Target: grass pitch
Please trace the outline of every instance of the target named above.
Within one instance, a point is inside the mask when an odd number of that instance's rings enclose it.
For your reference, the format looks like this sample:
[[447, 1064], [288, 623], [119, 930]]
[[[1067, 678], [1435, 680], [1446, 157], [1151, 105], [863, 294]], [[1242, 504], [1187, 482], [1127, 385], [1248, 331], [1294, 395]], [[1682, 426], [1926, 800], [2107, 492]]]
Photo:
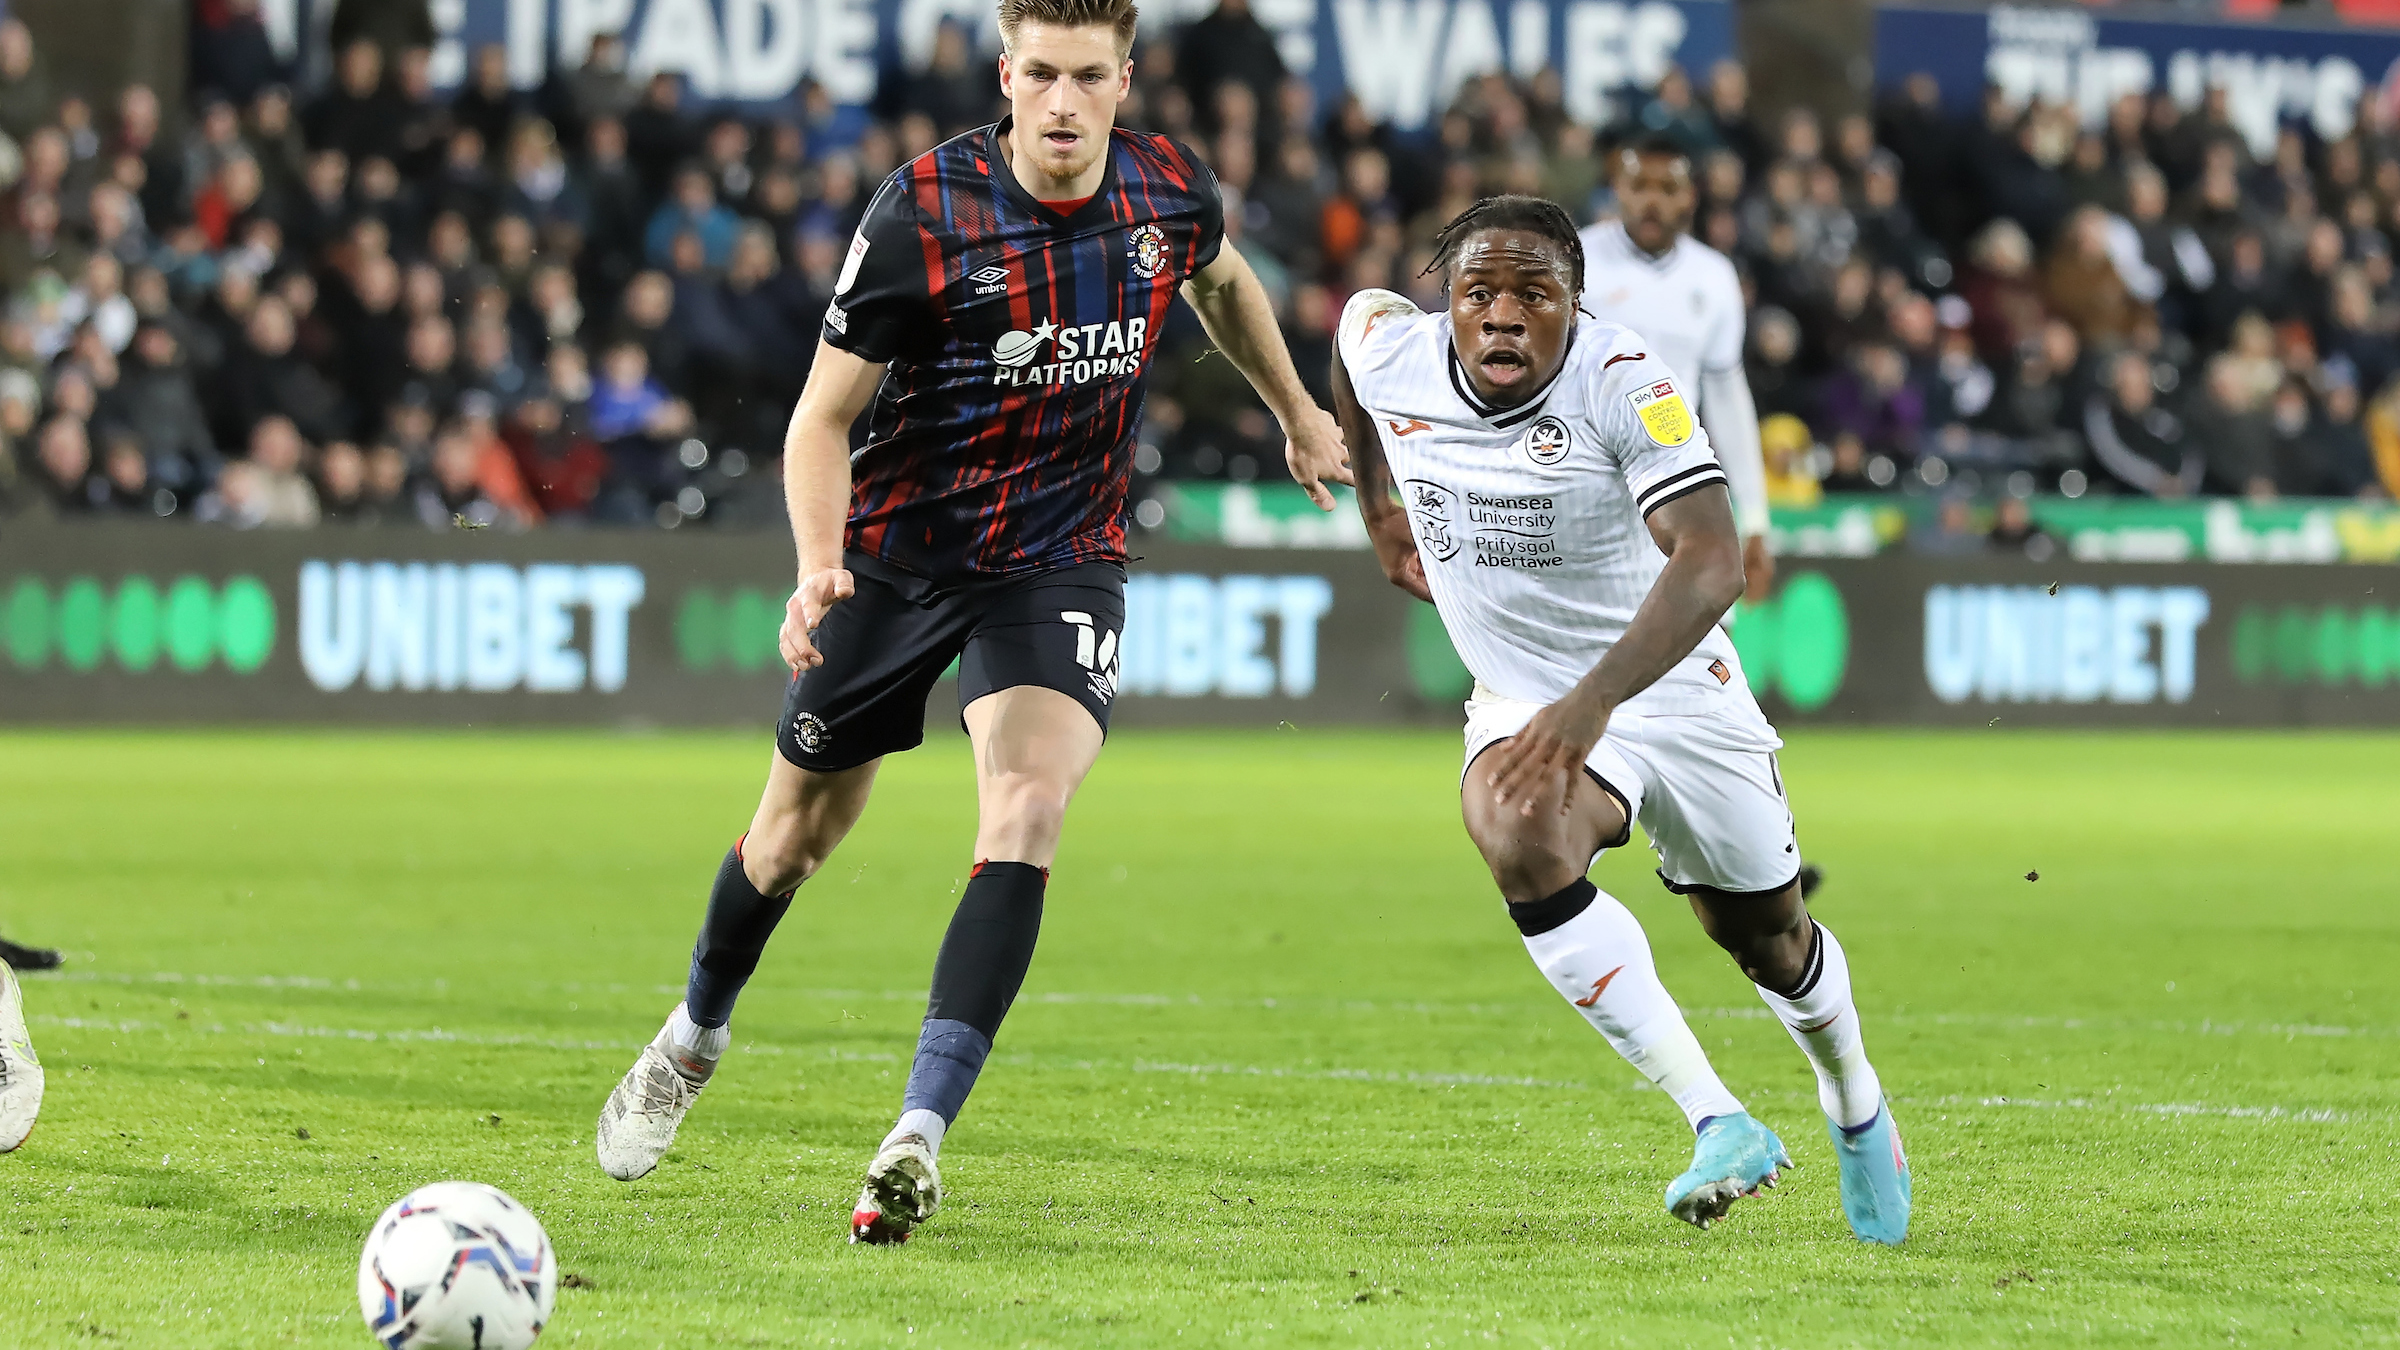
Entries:
[[973, 799], [957, 740], [892, 761], [864, 824], [797, 903], [740, 1009], [737, 1050], [653, 1178], [615, 1184], [591, 1158], [596, 1107], [673, 1002], [711, 871], [751, 808], [769, 750], [762, 737], [82, 735], [0, 737], [0, 933], [69, 949], [69, 971], [25, 981], [51, 1095], [31, 1144], [0, 1162], [0, 1346], [367, 1346], [351, 1289], [363, 1228], [392, 1197], [444, 1176], [498, 1183], [540, 1213], [572, 1274], [545, 1346], [1022, 1345], [2361, 1345], [2400, 1341], [2400, 1212], [2388, 1176], [2400, 1137], [2400, 915], [2392, 879], [2399, 738], [1797, 734], [1784, 759], [1807, 851], [1832, 877], [1816, 908], [1850, 949], [1870, 1048], [1894, 1097], [1918, 1176], [1914, 1233], [1898, 1251], [1849, 1238], [1807, 1068], [1746, 984], [1630, 849], [1602, 860], [1601, 883], [1635, 908], [1719, 1069], [1803, 1164], [1784, 1189], [1703, 1235], [1666, 1217], [1659, 1193], [1689, 1156], [1681, 1120], [1541, 983], [1455, 821], [1456, 737], [1285, 733], [1119, 736], [1075, 807], [1031, 981], [946, 1152], [947, 1209], [906, 1248], [849, 1248], [843, 1226], [861, 1167], [895, 1111], [934, 949], [966, 867]]

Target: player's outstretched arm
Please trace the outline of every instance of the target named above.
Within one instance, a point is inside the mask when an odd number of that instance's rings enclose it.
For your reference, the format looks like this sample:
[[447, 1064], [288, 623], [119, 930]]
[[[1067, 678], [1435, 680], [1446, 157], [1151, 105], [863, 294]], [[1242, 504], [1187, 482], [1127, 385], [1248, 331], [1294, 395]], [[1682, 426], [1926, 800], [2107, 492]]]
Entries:
[[1740, 596], [1744, 583], [1741, 550], [1726, 490], [1714, 483], [1659, 505], [1646, 519], [1650, 533], [1669, 561], [1621, 637], [1568, 695], [1538, 712], [1524, 730], [1490, 754], [1487, 782], [1501, 804], [1522, 798], [1522, 814], [1530, 815], [1545, 786], [1564, 774], [1570, 803], [1583, 775], [1578, 771], [1601, 737], [1615, 709], [1667, 673], [1694, 648]]
[[1383, 570], [1394, 585], [1429, 603], [1433, 599], [1405, 508], [1396, 500], [1396, 485], [1371, 416], [1357, 399], [1337, 343], [1332, 357], [1330, 374], [1336, 418], [1349, 451], [1358, 507]]
[[813, 645], [812, 634], [832, 605], [854, 593], [854, 579], [842, 565], [845, 527], [851, 493], [849, 430], [873, 398], [886, 367], [820, 341], [813, 366], [787, 430], [784, 471], [787, 506], [797, 549], [798, 577], [778, 639], [784, 661], [795, 672], [817, 667], [825, 660]]
[[1279, 421], [1287, 436], [1287, 466], [1321, 511], [1332, 511], [1336, 504], [1325, 483], [1353, 484], [1340, 430], [1330, 415], [1316, 405], [1299, 379], [1262, 284], [1236, 249], [1222, 246], [1214, 260], [1187, 279], [1181, 293], [1198, 315], [1214, 344], [1234, 362]]
[[1775, 566], [1768, 539], [1771, 518], [1766, 496], [1766, 476], [1755, 404], [1743, 370], [1737, 366], [1727, 371], [1701, 374], [1700, 421], [1726, 475], [1737, 527], [1742, 540], [1746, 583], [1743, 597], [1754, 604], [1764, 600], [1774, 578]]

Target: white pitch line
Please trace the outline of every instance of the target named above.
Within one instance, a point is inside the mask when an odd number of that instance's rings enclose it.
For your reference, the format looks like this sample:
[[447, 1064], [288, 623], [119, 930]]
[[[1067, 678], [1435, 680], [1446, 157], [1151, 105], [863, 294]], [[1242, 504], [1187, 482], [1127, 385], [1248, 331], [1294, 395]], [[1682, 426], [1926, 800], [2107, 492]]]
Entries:
[[[34, 1015], [27, 1020], [38, 1025], [119, 1033], [180, 1031], [211, 1035], [239, 1034], [391, 1044], [450, 1044], [483, 1048], [516, 1048], [584, 1052], [634, 1050], [639, 1042], [615, 1040], [579, 1040], [453, 1031], [445, 1028], [377, 1029], [330, 1027], [279, 1022], [175, 1025], [137, 1020]], [[1578, 1082], [1452, 1072], [1183, 1063], [1137, 1060], [1128, 1065], [1111, 1061], [1011, 1055], [1000, 1061], [1010, 1066], [1040, 1070], [1180, 1075], [1196, 1078], [1237, 1077], [1395, 1085], [1496, 1087], [1581, 1092], [1609, 1091]], [[2324, 1108], [2183, 1103], [2120, 1102], [2110, 1097], [2051, 1099], [1951, 1095], [1932, 1099], [1894, 1098], [1902, 1106], [1942, 1109], [1991, 1108], [2139, 1113], [2171, 1117], [2210, 1117], [2296, 1123], [2344, 1123], [2351, 1114]], [[809, 1049], [752, 1043], [738, 1047], [739, 1053], [837, 1062], [898, 1063], [899, 1054], [828, 1047]], [[1636, 1082], [1624, 1090], [1651, 1090], [1648, 1084]]]
[[[1865, 1014], [1868, 1024], [1952, 1026], [1971, 1029], [2228, 1036], [2267, 1036], [2284, 1039], [2400, 1038], [2400, 1028], [2307, 1023], [2105, 1018], [2006, 1014], [1889, 1012]], [[1279, 996], [1227, 999], [1188, 994], [1045, 991], [1021, 996], [1024, 1004], [1233, 1008], [1297, 1012], [1328, 1011], [1373, 1014], [1546, 1016], [1552, 1006], [1544, 1002], [1445, 1002], [1414, 1000], [1382, 1001]], [[24, 978], [31, 987], [56, 982], [357, 993], [462, 992], [466, 987], [447, 980], [376, 982], [303, 975], [240, 976], [166, 972], [28, 972]], [[781, 995], [828, 1001], [924, 1003], [927, 989], [863, 990], [801, 987], [773, 991]], [[508, 985], [503, 994], [549, 991], [584, 994], [626, 994], [638, 988], [628, 983], [527, 982]], [[1685, 1016], [1697, 1019], [1772, 1020], [1774, 1013], [1762, 1006], [1685, 1007]], [[663, 998], [683, 994], [681, 985], [639, 986]]]

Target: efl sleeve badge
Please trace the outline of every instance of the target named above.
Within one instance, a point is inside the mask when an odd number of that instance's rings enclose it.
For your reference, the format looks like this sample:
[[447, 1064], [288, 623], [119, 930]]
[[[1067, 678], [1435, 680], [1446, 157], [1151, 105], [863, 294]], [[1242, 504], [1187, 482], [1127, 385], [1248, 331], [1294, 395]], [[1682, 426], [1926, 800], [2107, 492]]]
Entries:
[[1627, 398], [1651, 438], [1660, 445], [1669, 448], [1679, 447], [1690, 441], [1694, 432], [1694, 419], [1689, 408], [1671, 380], [1660, 380], [1629, 392]]

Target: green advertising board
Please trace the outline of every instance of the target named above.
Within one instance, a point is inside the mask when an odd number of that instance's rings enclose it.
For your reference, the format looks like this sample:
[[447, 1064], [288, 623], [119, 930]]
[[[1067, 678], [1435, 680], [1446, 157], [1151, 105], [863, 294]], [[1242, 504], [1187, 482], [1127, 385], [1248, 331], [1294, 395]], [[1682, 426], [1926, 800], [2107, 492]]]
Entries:
[[[2059, 540], [2065, 557], [2084, 562], [2375, 563], [2400, 562], [2400, 506], [2338, 499], [2295, 499], [2263, 504], [2231, 500], [2168, 502], [2147, 499], [2041, 497], [2030, 501], [2034, 521]], [[1286, 481], [1245, 484], [1161, 484], [1151, 496], [1160, 533], [1179, 542], [1220, 544], [1228, 547], [1365, 550], [1369, 545], [1347, 489], [1336, 489], [1340, 508], [1329, 514], [1318, 510], [1297, 486]], [[1931, 527], [1939, 503], [1933, 496], [1831, 495], [1816, 507], [1774, 509], [1771, 539], [1779, 556], [1795, 558], [1861, 558], [1901, 549], [1912, 533]], [[1989, 506], [1978, 506], [1977, 528], [1989, 527]]]

